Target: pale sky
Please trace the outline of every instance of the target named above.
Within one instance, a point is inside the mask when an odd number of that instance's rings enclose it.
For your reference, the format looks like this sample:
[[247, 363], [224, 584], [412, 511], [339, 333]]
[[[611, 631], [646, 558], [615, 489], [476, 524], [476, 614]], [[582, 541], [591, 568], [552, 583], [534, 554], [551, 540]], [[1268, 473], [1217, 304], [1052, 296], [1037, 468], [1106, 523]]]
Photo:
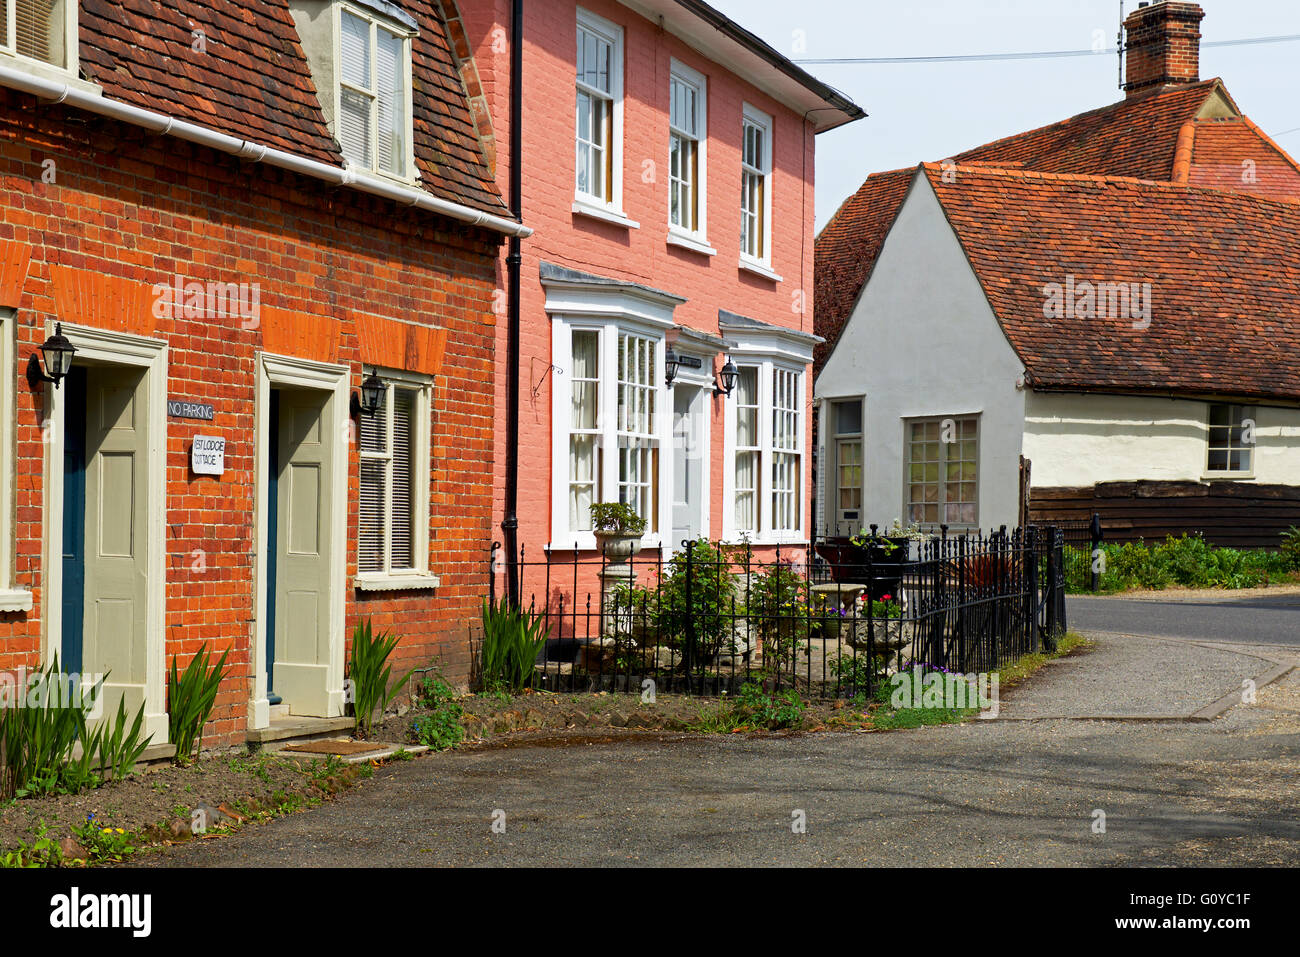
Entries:
[[[1100, 41], [1107, 53], [1081, 57], [1008, 61], [872, 65], [805, 65], [814, 75], [848, 95], [869, 114], [868, 118], [817, 137], [816, 222], [818, 231], [869, 173], [938, 160], [997, 138], [1041, 126], [1121, 99], [1114, 42], [1120, 20], [1120, 0], [801, 0], [709, 0], [718, 9], [794, 59], [833, 57], [893, 57], [1092, 49]], [[1278, 43], [1201, 49], [1201, 78], [1221, 77], [1241, 109], [1293, 155], [1300, 153], [1300, 40]], [[1300, 0], [1199, 0], [1207, 15], [1201, 25], [1204, 41], [1300, 34]], [[1125, 14], [1137, 8], [1137, 0], [1125, 0]]]

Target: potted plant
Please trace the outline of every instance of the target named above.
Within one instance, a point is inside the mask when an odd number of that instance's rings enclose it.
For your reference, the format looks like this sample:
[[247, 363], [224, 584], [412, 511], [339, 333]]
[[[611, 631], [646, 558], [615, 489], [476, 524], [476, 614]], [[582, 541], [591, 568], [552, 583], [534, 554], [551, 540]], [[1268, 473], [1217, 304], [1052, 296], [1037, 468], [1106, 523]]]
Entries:
[[905, 529], [896, 519], [887, 533], [879, 533], [876, 524], [848, 538], [831, 539], [816, 546], [817, 553], [828, 562], [832, 579], [836, 583], [866, 585], [871, 599], [878, 600], [886, 592], [896, 593], [899, 589], [902, 576], [902, 567], [910, 558], [912, 541], [923, 539], [923, 535], [915, 525]]
[[641, 545], [640, 539], [646, 528], [646, 522], [629, 504], [621, 503], [597, 503], [590, 507], [593, 529], [598, 547], [603, 554], [612, 561], [625, 561], [639, 552]]

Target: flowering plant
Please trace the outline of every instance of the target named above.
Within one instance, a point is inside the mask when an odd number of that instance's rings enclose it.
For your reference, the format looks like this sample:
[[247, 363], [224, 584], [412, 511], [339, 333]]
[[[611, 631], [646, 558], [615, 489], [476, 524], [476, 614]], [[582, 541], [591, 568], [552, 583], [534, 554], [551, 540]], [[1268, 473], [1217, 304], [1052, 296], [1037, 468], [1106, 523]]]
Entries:
[[864, 617], [883, 619], [897, 619], [902, 617], [902, 610], [901, 603], [890, 594], [883, 594], [879, 600], [869, 600], [868, 595], [864, 594], [859, 599], [863, 606], [861, 613]]

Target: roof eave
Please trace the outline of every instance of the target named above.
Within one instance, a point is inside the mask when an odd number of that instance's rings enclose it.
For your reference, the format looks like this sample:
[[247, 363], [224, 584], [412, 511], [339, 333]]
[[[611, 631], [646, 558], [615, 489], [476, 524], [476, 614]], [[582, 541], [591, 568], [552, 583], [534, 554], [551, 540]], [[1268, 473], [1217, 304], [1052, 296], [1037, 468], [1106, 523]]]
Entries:
[[[815, 133], [822, 133], [866, 117], [865, 111], [846, 96], [810, 74], [755, 35], [701, 0], [619, 0], [626, 6], [650, 20], [660, 22], [663, 28], [708, 58], [728, 68], [783, 104], [809, 118]], [[683, 10], [690, 16], [681, 16]]]

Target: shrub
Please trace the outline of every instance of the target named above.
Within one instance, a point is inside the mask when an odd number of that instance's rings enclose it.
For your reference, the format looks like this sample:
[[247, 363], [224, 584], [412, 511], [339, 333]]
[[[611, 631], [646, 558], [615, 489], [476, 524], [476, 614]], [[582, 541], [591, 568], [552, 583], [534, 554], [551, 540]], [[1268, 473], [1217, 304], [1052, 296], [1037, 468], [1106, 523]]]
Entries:
[[593, 530], [598, 533], [638, 536], [642, 534], [646, 527], [646, 522], [628, 503], [597, 503], [590, 507]]
[[225, 666], [229, 653], [229, 647], [213, 665], [206, 642], [178, 677], [177, 658], [173, 655], [167, 690], [170, 739], [176, 748], [174, 762], [181, 765], [190, 764], [197, 744], [201, 745], [202, 731], [213, 709], [220, 684], [229, 674]]
[[1280, 553], [1285, 564], [1289, 569], [1300, 570], [1300, 529], [1292, 525], [1287, 532], [1281, 533], [1282, 543]]
[[693, 542], [689, 552], [689, 592], [688, 587], [688, 554], [685, 550], [673, 556], [664, 572], [656, 600], [657, 624], [661, 640], [673, 647], [685, 648], [689, 624], [693, 620], [696, 664], [709, 661], [725, 646], [730, 651], [735, 617], [740, 613], [737, 608], [738, 591], [728, 558], [719, 547], [704, 539]]
[[483, 690], [517, 692], [531, 683], [534, 672], [536, 659], [547, 638], [545, 619], [539, 614], [511, 607], [506, 598], [495, 604], [485, 600], [482, 605], [481, 617], [483, 630], [479, 680]]
[[752, 579], [747, 602], [747, 613], [756, 621], [763, 644], [763, 656], [765, 664], [776, 663], [778, 671], [787, 659], [792, 662], [797, 651], [807, 638], [810, 624], [809, 596], [810, 590], [808, 581], [787, 561], [779, 561], [769, 565]]
[[881, 656], [871, 656], [865, 653], [847, 654], [842, 653], [831, 660], [831, 669], [836, 678], [840, 693], [847, 694], [869, 693], [881, 684], [886, 672], [885, 659]]
[[376, 711], [382, 714], [415, 669], [409, 671], [395, 682], [391, 680], [392, 666], [387, 662], [398, 643], [398, 638], [386, 632], [373, 634], [371, 622], [368, 618], [364, 623], [358, 623], [354, 628], [349, 672], [356, 731], [369, 736]]

